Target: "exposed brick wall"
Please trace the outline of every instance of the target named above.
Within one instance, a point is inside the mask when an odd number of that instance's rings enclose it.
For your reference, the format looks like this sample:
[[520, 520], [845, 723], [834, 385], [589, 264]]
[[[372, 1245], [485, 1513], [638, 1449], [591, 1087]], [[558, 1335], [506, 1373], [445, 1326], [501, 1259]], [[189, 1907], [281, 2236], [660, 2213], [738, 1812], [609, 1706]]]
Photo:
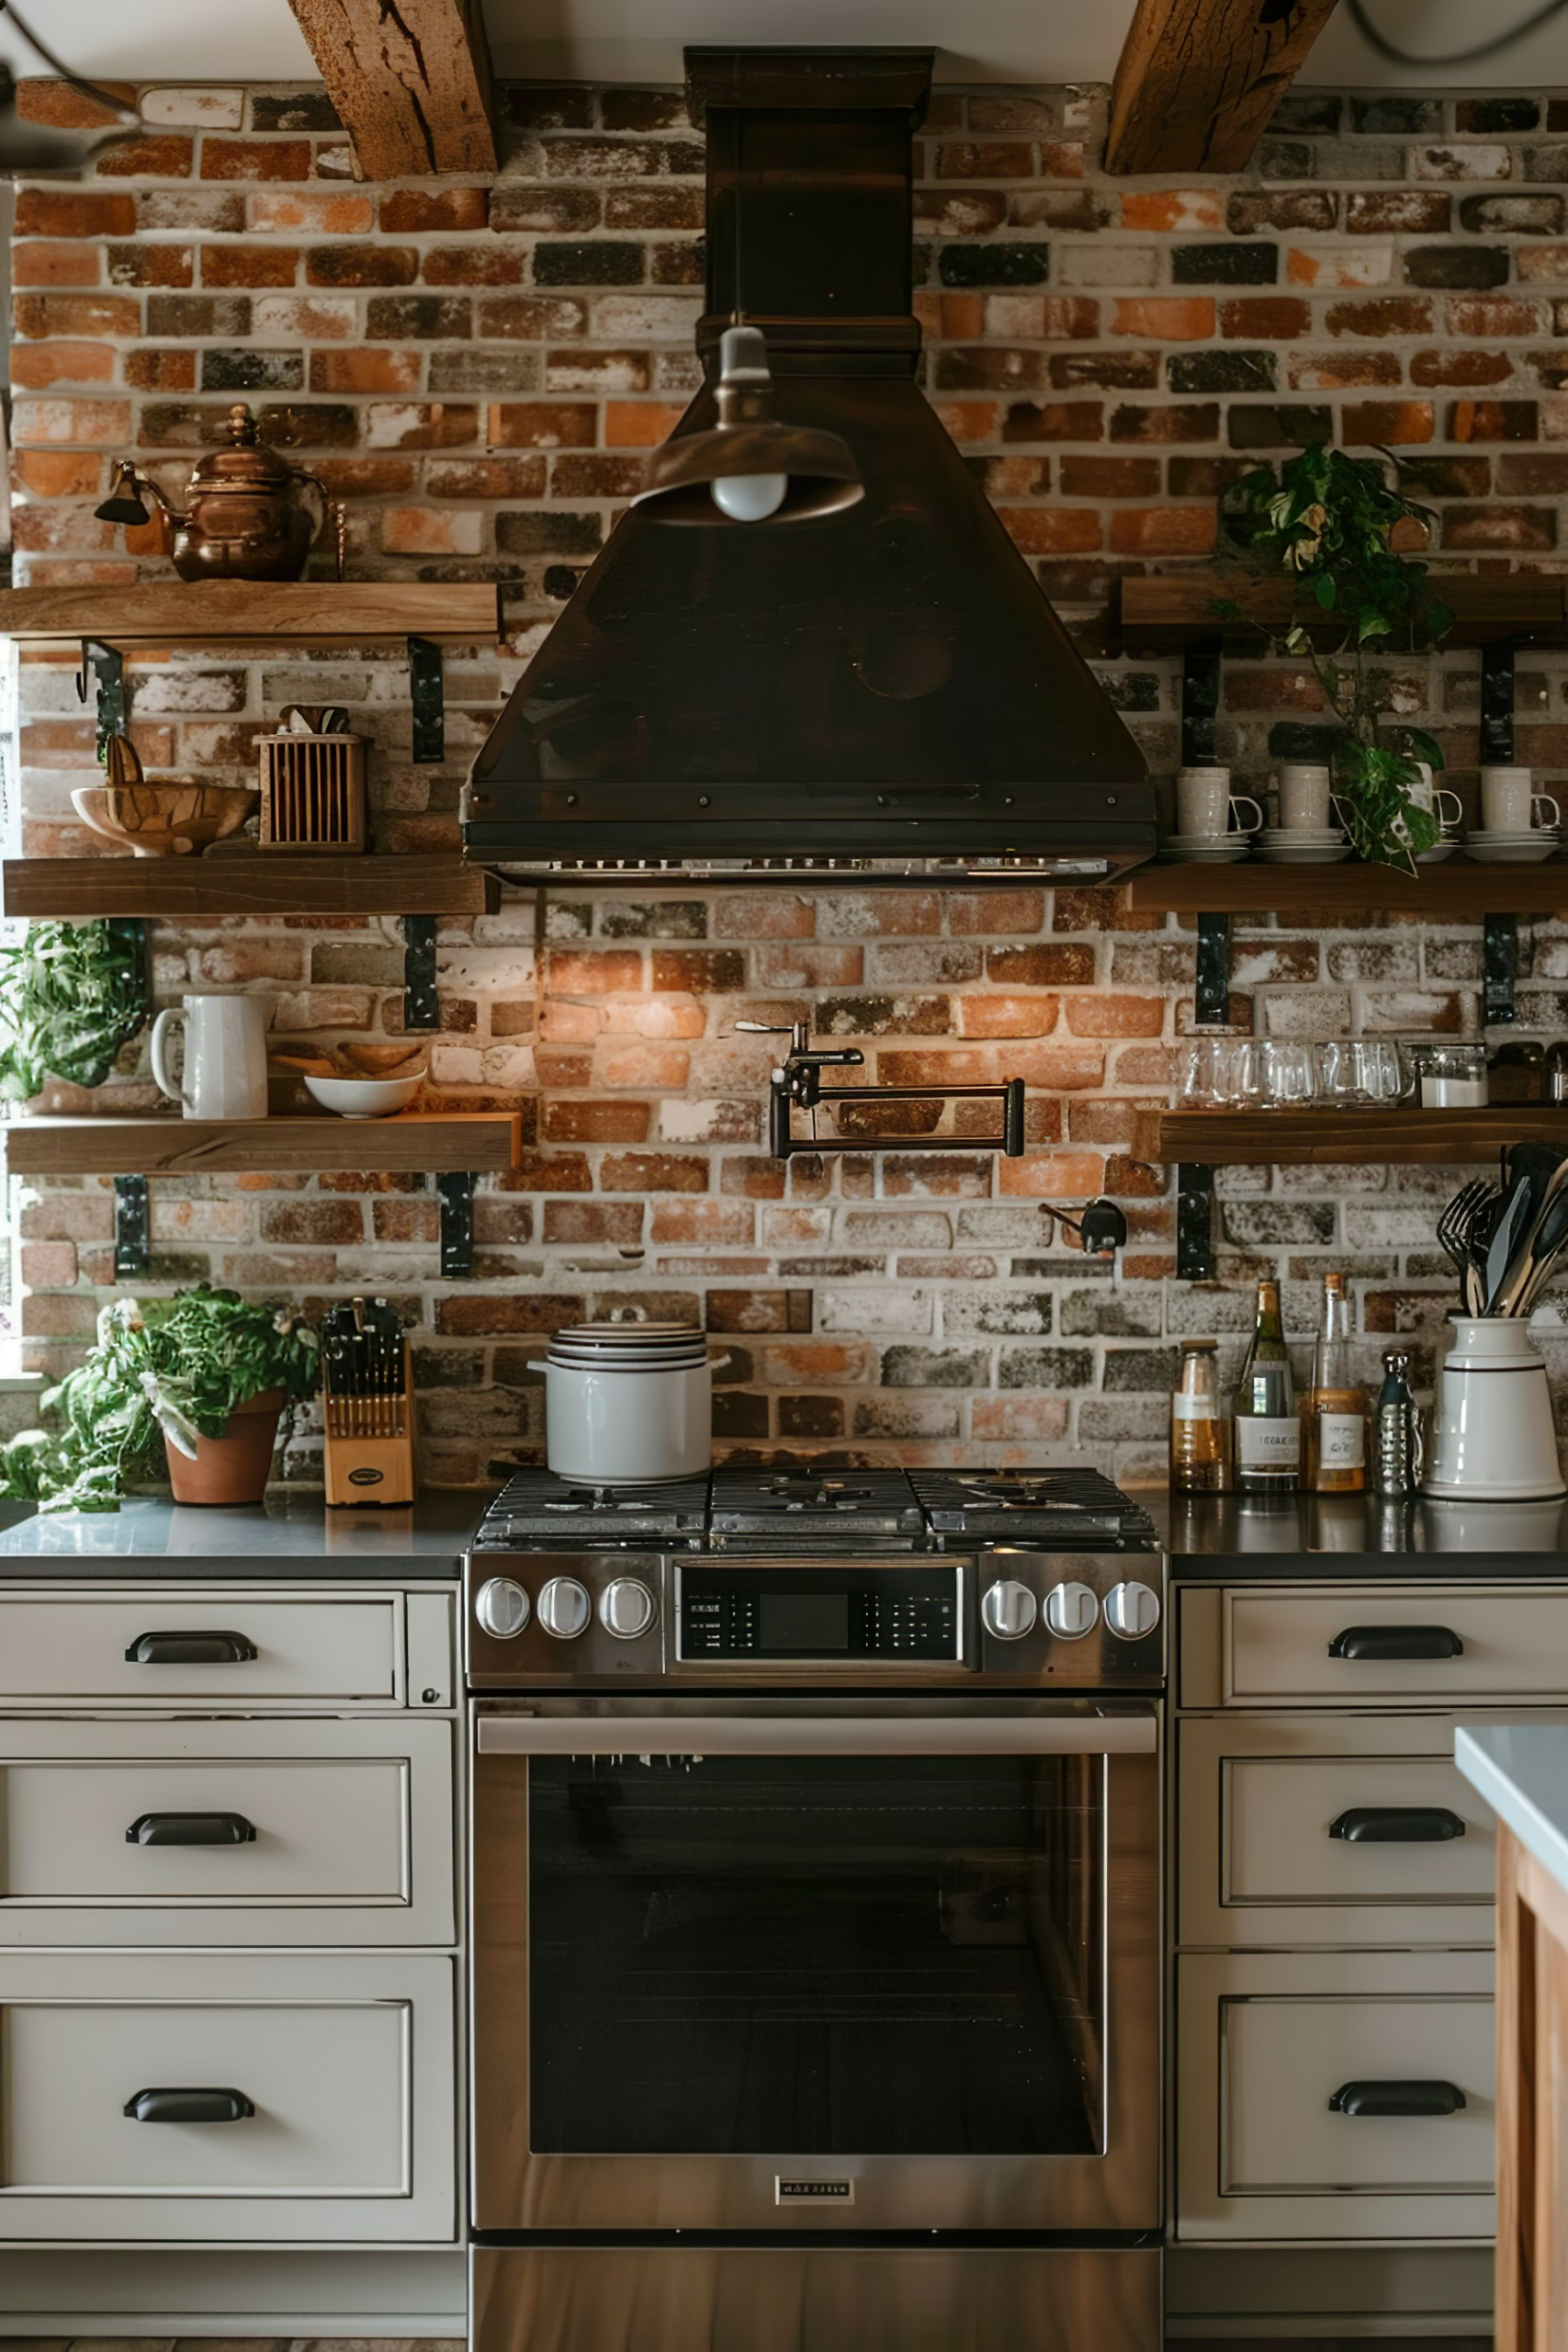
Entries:
[[[452, 1103], [524, 1102], [527, 1165], [479, 1194], [478, 1278], [434, 1281], [434, 1200], [406, 1180], [184, 1180], [152, 1186], [157, 1282], [213, 1275], [309, 1298], [352, 1283], [392, 1291], [420, 1321], [428, 1468], [459, 1481], [538, 1441], [541, 1402], [524, 1372], [558, 1320], [623, 1299], [699, 1307], [732, 1349], [718, 1424], [728, 1444], [1017, 1460], [1077, 1442], [1127, 1474], [1158, 1461], [1172, 1340], [1184, 1330], [1240, 1331], [1252, 1272], [1282, 1271], [1292, 1329], [1308, 1329], [1319, 1269], [1342, 1264], [1355, 1279], [1366, 1369], [1392, 1330], [1428, 1346], [1448, 1295], [1430, 1226], [1447, 1170], [1225, 1171], [1220, 1287], [1175, 1283], [1167, 1178], [1132, 1157], [1136, 1108], [1161, 1100], [1191, 993], [1191, 933], [1088, 892], [747, 894], [672, 889], [651, 899], [579, 894], [445, 929], [437, 1089]], [[460, 770], [693, 388], [702, 147], [672, 93], [511, 90], [509, 163], [495, 183], [360, 187], [319, 89], [150, 93], [151, 134], [83, 183], [19, 192], [13, 360], [17, 578], [117, 584], [161, 568], [91, 517], [115, 453], [133, 447], [173, 491], [241, 392], [350, 505], [356, 574], [504, 582], [509, 646], [447, 661], [449, 767], [412, 766], [400, 660], [178, 657], [132, 669], [134, 731], [149, 763], [246, 775], [253, 740], [290, 698], [344, 700], [372, 739], [378, 835], [389, 848], [452, 842]], [[1215, 491], [1245, 467], [1320, 433], [1396, 444], [1421, 462], [1450, 563], [1556, 568], [1568, 458], [1568, 110], [1530, 98], [1291, 98], [1247, 175], [1169, 185], [1102, 176], [1103, 91], [941, 93], [923, 149], [917, 267], [931, 394], [1162, 775], [1179, 756], [1173, 665], [1111, 660], [1101, 616], [1114, 570], [1210, 553]], [[1022, 1074], [1032, 1084], [1029, 1158], [894, 1156], [777, 1167], [760, 1148], [768, 1045], [731, 1035], [734, 1017], [809, 1013], [832, 1035], [864, 1038], [871, 1075], [926, 1081]], [[1460, 1030], [1478, 1019], [1476, 930], [1345, 920], [1330, 909], [1290, 927], [1236, 925], [1235, 1012], [1279, 1035]], [[236, 984], [273, 995], [278, 1033], [361, 1035], [396, 1023], [401, 951], [389, 923], [219, 923], [157, 934], [158, 988]], [[28, 1348], [49, 1365], [81, 1345], [111, 1279], [107, 1190], [56, 1183], [22, 1207]], [[21, 787], [31, 851], [82, 847], [68, 805], [92, 752], [65, 662], [28, 660], [22, 669]], [[1227, 666], [1221, 749], [1251, 785], [1315, 713], [1312, 684], [1294, 666], [1254, 660]], [[1476, 662], [1393, 664], [1390, 694], [1442, 735], [1461, 790], [1474, 787]], [[1134, 1238], [1120, 1276], [1083, 1268], [1049, 1211], [1105, 1185], [1129, 1205]], [[1562, 659], [1545, 655], [1521, 673], [1518, 753], [1548, 775], [1568, 763]], [[1568, 930], [1523, 924], [1522, 1023], [1568, 1031]], [[133, 1054], [99, 1106], [151, 1107], [145, 1065]], [[36, 85], [25, 103], [58, 113], [75, 103]]]

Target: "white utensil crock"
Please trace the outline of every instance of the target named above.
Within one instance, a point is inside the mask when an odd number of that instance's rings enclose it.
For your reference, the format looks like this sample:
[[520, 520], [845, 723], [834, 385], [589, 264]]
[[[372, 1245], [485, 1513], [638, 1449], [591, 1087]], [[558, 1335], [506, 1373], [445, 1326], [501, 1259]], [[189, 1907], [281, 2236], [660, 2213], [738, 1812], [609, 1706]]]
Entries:
[[[183, 1116], [208, 1121], [264, 1118], [268, 1112], [267, 1035], [270, 1000], [250, 995], [196, 993], [185, 996], [182, 1006], [160, 1012], [152, 1032], [151, 1057], [154, 1079], [164, 1094], [181, 1104]], [[185, 1027], [185, 1052], [182, 1081], [176, 1086], [170, 1074], [166, 1056], [167, 1036], [177, 1023]]]
[[1421, 1492], [1435, 1498], [1500, 1502], [1542, 1500], [1564, 1495], [1546, 1367], [1523, 1322], [1510, 1317], [1453, 1317], [1453, 1344], [1443, 1363]]
[[662, 1482], [707, 1474], [712, 1455], [712, 1375], [730, 1360], [723, 1356], [681, 1369], [615, 1370], [550, 1363], [537, 1367], [547, 1378], [547, 1460], [552, 1474], [574, 1483], [615, 1485]]

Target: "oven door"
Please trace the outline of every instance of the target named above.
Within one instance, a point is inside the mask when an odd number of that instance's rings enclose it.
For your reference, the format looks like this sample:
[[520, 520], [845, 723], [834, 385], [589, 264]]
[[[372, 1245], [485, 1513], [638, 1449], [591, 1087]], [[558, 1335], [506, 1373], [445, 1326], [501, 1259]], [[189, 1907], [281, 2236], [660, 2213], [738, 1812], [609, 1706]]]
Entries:
[[1146, 1703], [768, 1699], [553, 1702], [475, 1707], [473, 2018], [474, 2226], [480, 2232], [629, 2229], [1148, 2231], [1160, 2221], [1157, 1712]]

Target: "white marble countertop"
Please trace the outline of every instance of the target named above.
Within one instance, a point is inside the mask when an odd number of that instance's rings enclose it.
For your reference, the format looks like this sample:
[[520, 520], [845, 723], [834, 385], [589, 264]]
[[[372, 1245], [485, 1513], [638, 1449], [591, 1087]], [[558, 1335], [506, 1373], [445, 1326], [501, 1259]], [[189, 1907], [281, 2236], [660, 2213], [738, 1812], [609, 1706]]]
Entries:
[[1564, 1888], [1568, 1890], [1568, 1723], [1459, 1728], [1454, 1750], [1459, 1769], [1535, 1858]]

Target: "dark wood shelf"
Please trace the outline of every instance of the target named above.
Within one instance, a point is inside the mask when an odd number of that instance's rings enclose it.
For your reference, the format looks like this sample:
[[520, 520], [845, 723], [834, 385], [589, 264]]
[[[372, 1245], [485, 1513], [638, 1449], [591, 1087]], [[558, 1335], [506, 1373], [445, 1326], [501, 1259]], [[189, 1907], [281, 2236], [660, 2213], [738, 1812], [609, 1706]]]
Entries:
[[468, 914], [492, 910], [500, 904], [500, 884], [482, 868], [450, 855], [395, 855], [233, 852], [217, 846], [202, 855], [148, 859], [119, 856], [5, 861], [0, 870], [6, 915], [28, 918], [114, 918], [198, 922], [221, 916], [278, 917], [290, 915], [378, 916]]
[[1143, 866], [1122, 885], [1129, 909], [1197, 914], [1336, 910], [1482, 918], [1493, 912], [1544, 913], [1568, 910], [1568, 860], [1555, 859], [1531, 865], [1471, 864], [1457, 856], [1408, 876], [1385, 867], [1345, 862], [1320, 865], [1239, 861], [1230, 865], [1173, 862]]
[[518, 1163], [521, 1148], [521, 1123], [515, 1113], [407, 1113], [378, 1120], [346, 1120], [327, 1114], [230, 1122], [197, 1121], [175, 1116], [134, 1119], [93, 1116], [21, 1118], [1, 1127], [10, 1172], [35, 1176], [344, 1170], [423, 1172], [505, 1170]]
[[32, 587], [0, 591], [0, 634], [26, 643], [96, 640], [124, 650], [209, 644], [348, 648], [419, 637], [445, 644], [496, 643], [501, 634], [500, 587], [487, 582], [253, 582], [217, 579], [204, 582], [148, 582], [119, 589]]
[[1343, 1109], [1316, 1104], [1299, 1110], [1221, 1111], [1175, 1110], [1153, 1114], [1139, 1143], [1145, 1155], [1164, 1163], [1287, 1165], [1337, 1163], [1402, 1164], [1461, 1163], [1487, 1160], [1506, 1143], [1530, 1139], [1568, 1145], [1568, 1105], [1501, 1104], [1467, 1112], [1391, 1108]]
[[[1119, 588], [1119, 626], [1124, 650], [1167, 652], [1198, 642], [1221, 639], [1258, 651], [1263, 635], [1282, 636], [1296, 619], [1332, 642], [1344, 633], [1341, 621], [1298, 605], [1294, 582], [1283, 577], [1260, 577], [1240, 571], [1197, 570], [1149, 577], [1123, 577]], [[1455, 613], [1454, 626], [1446, 644], [1471, 647], [1517, 639], [1552, 644], [1568, 643], [1568, 605], [1563, 577], [1524, 574], [1487, 575], [1434, 574], [1433, 593]], [[1213, 610], [1216, 599], [1240, 606], [1242, 619], [1224, 619]]]

